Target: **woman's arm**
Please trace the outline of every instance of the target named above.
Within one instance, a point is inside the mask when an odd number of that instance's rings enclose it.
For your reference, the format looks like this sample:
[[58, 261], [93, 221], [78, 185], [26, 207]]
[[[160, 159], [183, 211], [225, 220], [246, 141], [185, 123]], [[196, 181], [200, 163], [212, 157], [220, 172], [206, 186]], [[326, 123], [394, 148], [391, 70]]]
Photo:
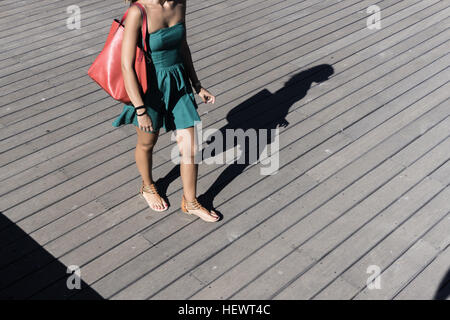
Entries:
[[121, 60], [121, 67], [126, 91], [132, 103], [135, 107], [143, 105], [143, 100], [140, 93], [138, 80], [134, 68], [137, 43], [142, 24], [142, 18], [141, 13], [138, 7], [134, 6], [129, 8], [127, 17], [125, 20], [125, 25], [122, 43]]
[[190, 49], [185, 36], [181, 44], [181, 48], [180, 49], [183, 60], [187, 73], [192, 84], [194, 85], [199, 82], [193, 63], [193, 62]]
[[[128, 14], [125, 20], [125, 25], [122, 43], [121, 62], [122, 76], [123, 74], [125, 88], [133, 106], [136, 108], [145, 105], [141, 94], [140, 87], [134, 67], [136, 56], [136, 49], [137, 43], [142, 26], [142, 17], [140, 9], [135, 6], [133, 6], [128, 9]], [[139, 129], [146, 131], [153, 131], [153, 127], [150, 116], [141, 110], [137, 110]]]
[[193, 63], [190, 49], [185, 36], [181, 44], [181, 54], [183, 58], [183, 62], [185, 66], [188, 75], [193, 87], [204, 103], [215, 103], [215, 96], [210, 93], [209, 91], [202, 87], [198, 79]]
[[[190, 49], [187, 40], [187, 32], [185, 32], [185, 35], [180, 46], [180, 52], [182, 56], [184, 65], [190, 81], [196, 92], [200, 97], [204, 103], [215, 103], [215, 96], [210, 93], [209, 91], [202, 87], [196, 73], [193, 62]], [[186, 1], [184, 0], [182, 3], [183, 12], [182, 14], [185, 18], [186, 8]], [[186, 25], [185, 28], [186, 31]]]

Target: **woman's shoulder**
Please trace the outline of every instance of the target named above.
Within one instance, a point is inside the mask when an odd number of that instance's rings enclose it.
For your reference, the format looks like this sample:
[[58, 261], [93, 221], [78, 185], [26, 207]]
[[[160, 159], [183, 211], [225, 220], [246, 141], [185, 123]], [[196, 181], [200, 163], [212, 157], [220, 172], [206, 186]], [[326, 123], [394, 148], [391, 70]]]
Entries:
[[140, 22], [142, 19], [142, 15], [141, 10], [138, 6], [134, 5], [132, 5], [128, 10], [127, 16], [126, 20], [131, 20], [136, 22]]
[[[128, 10], [129, 14], [139, 15], [141, 14], [141, 10], [139, 6], [135, 4], [134, 4], [130, 6]], [[139, 3], [144, 9], [145, 7], [145, 5], [144, 5], [140, 3]]]

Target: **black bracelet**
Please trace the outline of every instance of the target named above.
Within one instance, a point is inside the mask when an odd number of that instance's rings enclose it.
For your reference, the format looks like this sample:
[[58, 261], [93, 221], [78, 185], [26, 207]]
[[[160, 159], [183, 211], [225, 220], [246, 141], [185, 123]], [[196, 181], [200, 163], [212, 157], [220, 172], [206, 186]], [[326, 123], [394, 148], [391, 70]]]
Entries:
[[147, 112], [146, 108], [143, 104], [142, 106], [136, 107], [135, 106], [135, 110], [141, 109], [145, 109], [145, 111], [143, 113], [139, 114], [138, 115], [136, 111], [136, 115], [138, 116], [142, 116], [146, 114]]

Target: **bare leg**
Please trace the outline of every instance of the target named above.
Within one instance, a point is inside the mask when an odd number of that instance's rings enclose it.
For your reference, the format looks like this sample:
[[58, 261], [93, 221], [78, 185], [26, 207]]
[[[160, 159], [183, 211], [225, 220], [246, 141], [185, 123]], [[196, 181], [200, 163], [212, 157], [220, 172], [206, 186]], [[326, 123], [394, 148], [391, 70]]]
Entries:
[[195, 148], [194, 139], [194, 127], [189, 128], [177, 130], [177, 141], [181, 156], [180, 171], [183, 187], [184, 195], [187, 201], [193, 201], [196, 197], [196, 189], [198, 169], [198, 164], [194, 163]]
[[176, 137], [177, 135], [177, 141], [181, 155], [180, 172], [182, 180], [184, 197], [187, 202], [186, 207], [190, 214], [194, 214], [206, 221], [215, 222], [219, 217], [214, 211], [210, 211], [205, 208], [196, 202], [196, 189], [198, 169], [198, 164], [194, 163], [195, 155], [197, 148], [194, 137], [194, 127], [177, 130]]
[[[135, 151], [135, 157], [137, 168], [140, 173], [145, 186], [147, 186], [154, 183], [152, 175], [152, 155], [154, 146], [157, 142], [159, 133], [153, 133], [145, 132], [136, 127], [137, 137], [137, 143]], [[165, 205], [165, 201], [156, 194], [144, 193], [144, 197], [152, 208], [163, 209]]]

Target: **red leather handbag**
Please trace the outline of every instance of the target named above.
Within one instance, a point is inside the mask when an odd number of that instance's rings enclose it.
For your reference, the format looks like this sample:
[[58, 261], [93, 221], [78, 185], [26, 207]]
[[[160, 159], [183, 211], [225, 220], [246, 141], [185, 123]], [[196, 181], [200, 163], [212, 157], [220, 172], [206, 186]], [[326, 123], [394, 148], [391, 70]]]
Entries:
[[[126, 104], [131, 104], [131, 101], [126, 91], [121, 66], [121, 50], [124, 31], [124, 27], [123, 23], [128, 13], [128, 9], [120, 22], [116, 18], [113, 22], [104, 47], [88, 70], [88, 75], [96, 82], [113, 98]], [[143, 18], [142, 29], [142, 46], [138, 45], [136, 49], [135, 70], [143, 95], [147, 92], [147, 63], [150, 59], [148, 54], [146, 38], [147, 30], [147, 17], [145, 9], [140, 3], [134, 3], [140, 10]]]

